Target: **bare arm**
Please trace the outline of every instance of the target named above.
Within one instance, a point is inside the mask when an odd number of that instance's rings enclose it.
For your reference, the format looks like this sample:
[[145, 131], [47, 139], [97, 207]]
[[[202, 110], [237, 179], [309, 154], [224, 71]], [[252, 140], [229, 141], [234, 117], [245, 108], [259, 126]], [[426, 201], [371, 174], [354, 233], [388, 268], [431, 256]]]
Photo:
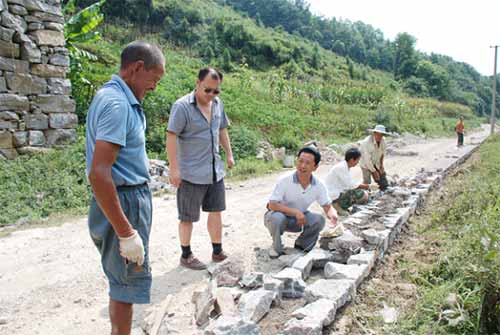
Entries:
[[357, 189], [368, 190], [370, 185], [366, 184], [360, 184], [357, 188]]
[[329, 204], [322, 206], [322, 207], [326, 216], [330, 220], [331, 226], [335, 226], [337, 222], [338, 216], [337, 212], [336, 211], [334, 207]]
[[219, 136], [219, 140], [226, 154], [226, 159], [228, 167], [228, 168], [232, 168], [235, 164], [233, 156], [232, 151], [230, 140], [227, 128], [222, 128], [224, 129], [220, 129]]
[[166, 147], [167, 155], [169, 163], [169, 179], [171, 184], [176, 187], [180, 187], [181, 180], [178, 162], [177, 159], [177, 136], [174, 132], [167, 131], [166, 138]]
[[112, 179], [111, 169], [119, 153], [120, 146], [115, 144], [99, 140], [96, 143], [90, 172], [89, 179], [96, 201], [118, 236], [123, 238], [132, 236], [134, 232], [130, 224], [121, 207], [115, 185]]

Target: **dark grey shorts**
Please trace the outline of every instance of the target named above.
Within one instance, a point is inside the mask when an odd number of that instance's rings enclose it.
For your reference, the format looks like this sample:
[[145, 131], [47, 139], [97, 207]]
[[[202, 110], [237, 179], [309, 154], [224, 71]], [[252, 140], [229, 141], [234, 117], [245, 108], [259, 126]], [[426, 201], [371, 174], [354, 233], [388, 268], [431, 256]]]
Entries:
[[220, 212], [226, 210], [225, 197], [225, 189], [224, 180], [223, 179], [213, 184], [194, 184], [187, 181], [183, 180], [177, 191], [177, 199], [178, 217], [180, 221], [189, 222], [197, 222], [200, 218], [200, 206], [204, 212]]
[[143, 266], [139, 267], [134, 263], [126, 263], [125, 259], [119, 253], [119, 242], [114, 230], [94, 198], [91, 199], [88, 223], [91, 238], [101, 254], [101, 263], [109, 282], [109, 295], [111, 299], [122, 302], [146, 304], [150, 302], [150, 294], [152, 278], [149, 262], [149, 251], [148, 244], [152, 221], [152, 197], [147, 184], [135, 187], [118, 188], [118, 196], [124, 213], [132, 226], [139, 234], [143, 242], [145, 250], [145, 258]]

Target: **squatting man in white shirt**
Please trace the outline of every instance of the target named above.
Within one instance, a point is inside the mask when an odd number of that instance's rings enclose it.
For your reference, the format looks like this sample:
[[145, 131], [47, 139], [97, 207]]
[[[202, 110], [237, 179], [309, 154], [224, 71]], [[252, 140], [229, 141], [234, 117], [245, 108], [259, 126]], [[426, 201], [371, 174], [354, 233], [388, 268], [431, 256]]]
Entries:
[[313, 172], [317, 169], [321, 159], [321, 154], [315, 146], [306, 146], [301, 149], [297, 155], [296, 170], [292, 173], [280, 178], [273, 191], [267, 205], [268, 210], [264, 218], [264, 222], [273, 239], [273, 245], [269, 252], [270, 257], [275, 258], [282, 254], [284, 248], [282, 243], [281, 236], [285, 231], [301, 233], [295, 242], [294, 247], [307, 252], [313, 249], [325, 224], [325, 219], [321, 214], [310, 212], [308, 209], [315, 200], [322, 208], [328, 219], [331, 227], [335, 226], [337, 222], [337, 212], [332, 206], [326, 187], [322, 181], [313, 176]]
[[353, 177], [350, 169], [356, 166], [359, 162], [362, 156], [360, 150], [356, 148], [349, 148], [345, 154], [345, 160], [342, 161], [333, 166], [326, 177], [325, 182], [329, 195], [332, 200], [332, 205], [340, 215], [345, 214], [349, 207], [355, 204], [364, 204], [368, 202], [369, 196], [367, 191], [369, 188], [369, 184], [356, 182]]

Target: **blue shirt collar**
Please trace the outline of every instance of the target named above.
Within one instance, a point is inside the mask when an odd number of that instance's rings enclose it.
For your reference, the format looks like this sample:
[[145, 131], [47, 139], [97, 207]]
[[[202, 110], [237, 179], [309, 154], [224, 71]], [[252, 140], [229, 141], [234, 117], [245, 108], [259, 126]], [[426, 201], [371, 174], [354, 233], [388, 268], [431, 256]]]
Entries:
[[123, 79], [118, 75], [112, 75], [111, 81], [114, 82], [119, 85], [125, 94], [130, 105], [133, 106], [137, 106], [141, 107], [141, 105], [129, 87]]
[[[297, 172], [294, 172], [293, 177], [293, 182], [297, 184], [299, 183], [298, 176], [297, 177]], [[311, 174], [311, 180], [310, 182], [312, 186], [315, 186], [316, 184], [316, 179], [313, 174], [312, 176]]]

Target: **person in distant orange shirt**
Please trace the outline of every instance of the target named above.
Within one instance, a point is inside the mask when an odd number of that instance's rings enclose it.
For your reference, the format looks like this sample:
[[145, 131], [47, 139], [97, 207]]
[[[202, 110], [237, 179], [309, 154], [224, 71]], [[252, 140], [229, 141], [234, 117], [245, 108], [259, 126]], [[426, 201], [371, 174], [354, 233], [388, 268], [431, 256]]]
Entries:
[[456, 130], [458, 139], [457, 140], [457, 145], [458, 147], [463, 146], [464, 138], [464, 130], [465, 126], [464, 125], [463, 118], [462, 115], [459, 119], [459, 120], [456, 125]]

